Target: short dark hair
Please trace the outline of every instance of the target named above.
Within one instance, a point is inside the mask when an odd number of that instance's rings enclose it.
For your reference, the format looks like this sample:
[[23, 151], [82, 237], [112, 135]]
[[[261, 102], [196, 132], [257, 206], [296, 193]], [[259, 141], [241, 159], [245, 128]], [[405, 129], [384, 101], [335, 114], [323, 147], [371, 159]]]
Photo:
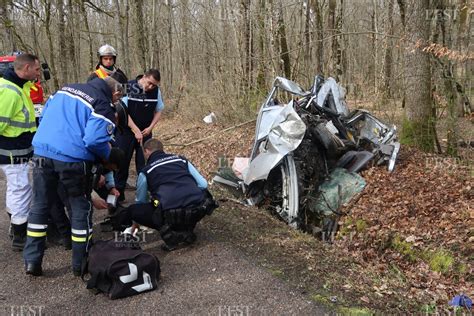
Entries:
[[161, 81], [161, 77], [160, 72], [158, 69], [149, 69], [149, 70], [145, 72], [144, 76], [152, 76], [157, 82]]
[[111, 73], [110, 76], [116, 80], [121, 84], [127, 84], [127, 79], [124, 74], [118, 71], [115, 71]]
[[144, 143], [143, 148], [152, 152], [159, 151], [163, 151], [163, 146], [162, 142], [157, 139], [151, 138]]
[[39, 62], [39, 58], [36, 56], [32, 54], [26, 53], [24, 53], [17, 56], [13, 64], [14, 64], [14, 69], [17, 70], [22, 70], [25, 66], [27, 64], [31, 64], [29, 65], [36, 64], [34, 63], [38, 60]]
[[123, 85], [118, 82], [115, 78], [111, 76], [108, 76], [103, 79], [106, 83], [107, 85], [110, 89], [112, 93], [116, 93], [114, 92], [119, 91], [122, 93], [124, 93], [124, 89]]

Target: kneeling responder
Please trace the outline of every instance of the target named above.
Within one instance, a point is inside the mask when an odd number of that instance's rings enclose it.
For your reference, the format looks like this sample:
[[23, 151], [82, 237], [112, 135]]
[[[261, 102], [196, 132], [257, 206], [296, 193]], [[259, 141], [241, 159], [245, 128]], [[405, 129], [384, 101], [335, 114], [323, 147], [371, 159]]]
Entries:
[[116, 109], [110, 105], [120, 99], [123, 93], [123, 87], [112, 75], [104, 79], [96, 78], [85, 84], [76, 84], [68, 85], [59, 90], [48, 100], [43, 111], [43, 117], [33, 141], [35, 155], [33, 159], [35, 166], [33, 173], [33, 203], [28, 217], [27, 234], [27, 241], [23, 252], [25, 263], [26, 274], [38, 276], [42, 274], [42, 264], [48, 220], [49, 210], [57, 195], [58, 183], [64, 188], [67, 200], [71, 208], [72, 267], [74, 275], [80, 276], [82, 261], [87, 252], [92, 233], [91, 173], [94, 162], [101, 161], [110, 161], [113, 157], [110, 142], [115, 129], [116, 119]]
[[[143, 144], [144, 152], [147, 163], [139, 175], [137, 182], [136, 203], [117, 214], [117, 220], [128, 225], [135, 221], [132, 231], [137, 228], [136, 224], [141, 224], [158, 230], [164, 242], [162, 249], [169, 251], [174, 250], [181, 243], [191, 243], [195, 241], [196, 237], [193, 231], [197, 222], [203, 218], [206, 214], [210, 215], [217, 206], [207, 188], [207, 181], [185, 157], [164, 152], [162, 143], [156, 139], [150, 139]], [[149, 190], [151, 197], [151, 201], [147, 201], [147, 194]]]

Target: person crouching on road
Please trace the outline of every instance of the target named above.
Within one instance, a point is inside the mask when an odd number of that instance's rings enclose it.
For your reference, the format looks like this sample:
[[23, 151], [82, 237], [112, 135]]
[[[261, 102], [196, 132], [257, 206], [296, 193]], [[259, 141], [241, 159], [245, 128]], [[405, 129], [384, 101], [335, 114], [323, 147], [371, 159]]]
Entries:
[[[202, 219], [206, 214], [210, 215], [217, 206], [207, 188], [207, 181], [185, 157], [173, 154], [165, 153], [161, 141], [152, 138], [143, 144], [144, 152], [147, 163], [140, 173], [137, 182], [136, 203], [121, 211], [117, 216], [120, 223], [128, 225], [135, 222], [131, 230], [133, 234], [138, 224], [159, 230], [164, 243], [161, 248], [168, 251], [174, 250], [181, 243], [191, 244], [197, 239], [193, 231], [198, 221]], [[147, 191], [150, 191], [151, 201], [147, 200]]]
[[28, 219], [26, 244], [23, 252], [26, 274], [37, 276], [42, 275], [42, 262], [44, 253], [49, 211], [56, 196], [57, 189], [59, 182], [64, 189], [67, 200], [71, 208], [72, 267], [74, 275], [79, 276], [81, 271], [81, 263], [87, 252], [92, 235], [91, 171], [94, 161], [107, 161], [111, 154], [111, 147], [110, 143], [114, 132], [116, 120], [115, 108], [112, 104], [122, 96], [123, 88], [112, 76], [103, 79], [96, 78], [85, 84], [73, 84], [65, 86], [50, 97], [43, 110], [41, 123], [36, 134], [33, 139], [34, 153], [33, 161], [35, 165], [33, 172], [33, 200]]

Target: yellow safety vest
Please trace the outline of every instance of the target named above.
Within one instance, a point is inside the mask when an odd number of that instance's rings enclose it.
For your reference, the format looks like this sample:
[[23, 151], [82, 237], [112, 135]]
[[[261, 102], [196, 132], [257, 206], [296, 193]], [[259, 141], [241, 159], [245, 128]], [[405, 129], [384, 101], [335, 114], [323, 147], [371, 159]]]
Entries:
[[99, 67], [95, 72], [98, 77], [102, 79], [106, 78], [108, 75], [108, 73], [103, 70]]
[[0, 135], [6, 137], [16, 137], [25, 132], [36, 132], [36, 125], [34, 107], [30, 95], [30, 90], [34, 83], [30, 82], [25, 83], [22, 89], [12, 82], [0, 77]]

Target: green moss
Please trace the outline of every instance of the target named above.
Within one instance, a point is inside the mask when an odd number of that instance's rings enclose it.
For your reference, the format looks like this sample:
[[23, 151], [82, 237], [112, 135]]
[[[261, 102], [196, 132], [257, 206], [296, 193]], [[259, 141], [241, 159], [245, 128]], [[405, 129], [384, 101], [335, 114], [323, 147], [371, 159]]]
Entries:
[[346, 235], [351, 232], [350, 226], [353, 225], [353, 221], [352, 218], [348, 218], [341, 226], [338, 233], [338, 236], [342, 236], [341, 237]]
[[367, 227], [367, 223], [364, 220], [360, 219], [356, 221], [356, 231], [360, 233], [365, 231]]
[[402, 123], [402, 126], [400, 138], [400, 143], [404, 145], [415, 145], [415, 140], [413, 136], [414, 132], [414, 127], [409, 120], [405, 119], [404, 119]]
[[420, 311], [425, 314], [432, 314], [436, 313], [437, 309], [435, 302], [431, 304], [426, 304], [422, 306], [421, 305]]
[[392, 248], [396, 251], [403, 255], [406, 259], [412, 262], [416, 262], [417, 256], [416, 252], [413, 248], [412, 244], [401, 239], [400, 236], [395, 236], [393, 240], [392, 241]]
[[405, 145], [412, 145], [416, 146], [422, 150], [428, 152], [433, 152], [434, 148], [434, 130], [433, 125], [434, 121], [433, 119], [429, 119], [419, 122], [411, 121], [404, 117], [402, 124], [402, 129], [400, 135], [400, 142]]
[[462, 263], [458, 263], [455, 267], [456, 272], [460, 275], [465, 275], [468, 269], [468, 266], [467, 265]]
[[339, 313], [343, 315], [358, 316], [374, 315], [374, 312], [366, 308], [356, 308], [354, 307], [352, 308], [343, 307], [339, 309]]
[[428, 262], [431, 269], [431, 270], [444, 274], [448, 273], [451, 269], [455, 261], [452, 255], [448, 252], [444, 250], [439, 250], [437, 251], [433, 251], [428, 253]]
[[328, 298], [322, 295], [318, 294], [311, 294], [310, 296], [311, 300], [312, 300], [318, 303], [324, 304], [328, 304], [330, 302]]
[[270, 273], [275, 276], [278, 277], [282, 277], [284, 276], [284, 272], [282, 270], [278, 269], [269, 269]]

